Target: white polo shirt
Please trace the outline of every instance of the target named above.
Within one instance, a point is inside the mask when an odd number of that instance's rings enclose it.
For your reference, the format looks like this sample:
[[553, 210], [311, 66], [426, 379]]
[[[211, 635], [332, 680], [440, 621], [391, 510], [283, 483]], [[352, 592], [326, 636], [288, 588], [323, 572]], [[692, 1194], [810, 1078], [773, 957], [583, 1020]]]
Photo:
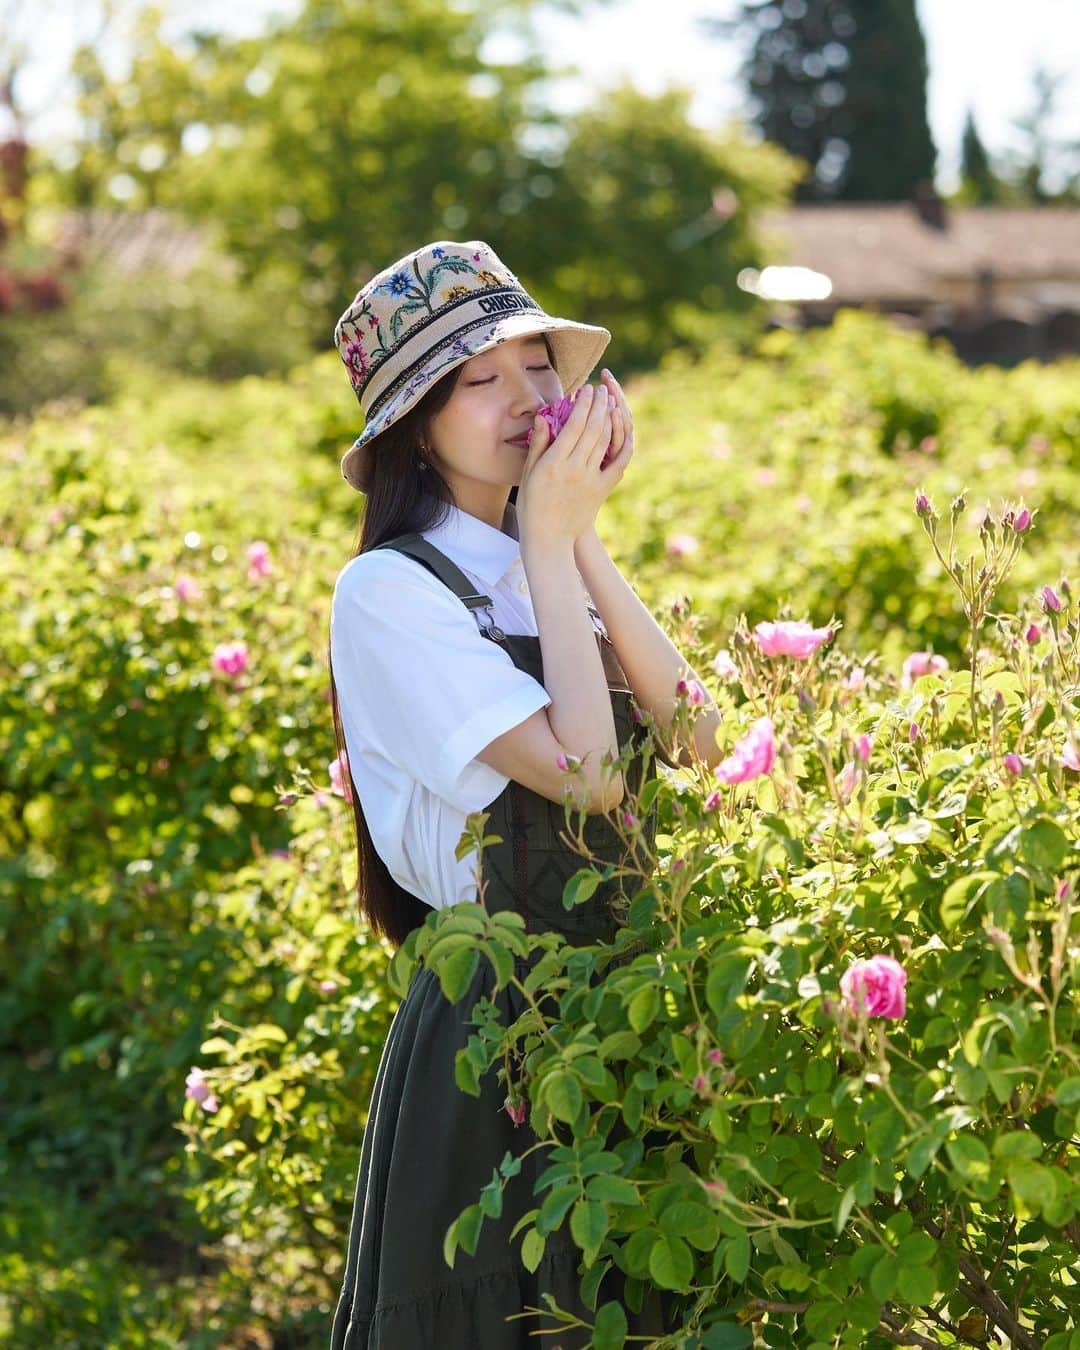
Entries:
[[[476, 898], [475, 852], [459, 862], [454, 856], [468, 813], [488, 807], [510, 780], [475, 757], [493, 740], [552, 701], [542, 684], [516, 666], [500, 645], [480, 634], [475, 615], [425, 566], [393, 549], [379, 549], [350, 558], [336, 578], [331, 607], [331, 657], [351, 775], [376, 849], [398, 884], [436, 908]], [[458, 566], [477, 590], [491, 596], [494, 621], [506, 634], [538, 634], [520, 550], [514, 505], [508, 502], [503, 532], [451, 505], [448, 521], [421, 534]]]

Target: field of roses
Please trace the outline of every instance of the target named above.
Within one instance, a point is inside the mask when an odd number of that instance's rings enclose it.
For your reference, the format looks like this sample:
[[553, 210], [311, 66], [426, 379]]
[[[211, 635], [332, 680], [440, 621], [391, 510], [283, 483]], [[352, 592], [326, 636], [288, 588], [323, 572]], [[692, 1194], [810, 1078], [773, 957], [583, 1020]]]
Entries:
[[[0, 995], [0, 1340], [17, 1347], [321, 1347], [338, 1287], [368, 1095], [391, 1016], [417, 962], [432, 965], [452, 1000], [484, 960], [525, 1009], [511, 1027], [480, 1018], [456, 1071], [466, 1093], [486, 1071], [505, 1079], [507, 1110], [544, 1140], [550, 1165], [521, 1234], [526, 1265], [564, 1224], [581, 1248], [593, 1346], [627, 1345], [625, 1309], [594, 1298], [605, 1269], [621, 1267], [631, 1303], [652, 1283], [670, 1292], [683, 1324], [670, 1347], [1080, 1346], [1080, 1048], [1077, 1037], [1080, 857], [1080, 363], [968, 371], [945, 349], [850, 312], [827, 331], [768, 334], [749, 357], [722, 346], [697, 366], [675, 359], [629, 387], [639, 447], [629, 473], [600, 516], [601, 536], [722, 709], [718, 769], [667, 771], [614, 816], [630, 848], [616, 943], [571, 951], [470, 904], [439, 911], [393, 957], [356, 924], [352, 819], [333, 745], [325, 660], [332, 581], [354, 547], [361, 499], [342, 483], [336, 461], [356, 428], [356, 407], [333, 351], [276, 380], [252, 378], [220, 386], [125, 365], [107, 407], [59, 403], [0, 429], [0, 916], [4, 933]], [[471, 1248], [518, 1162], [509, 1154], [445, 1237], [448, 1263]], [[585, 856], [564, 903], [581, 900], [599, 880]], [[691, 718], [704, 690], [692, 679], [680, 686], [680, 717]], [[655, 853], [639, 829], [647, 810], [659, 813]], [[484, 812], [465, 843], [484, 854]], [[513, 959], [532, 953], [533, 970], [518, 983]]]

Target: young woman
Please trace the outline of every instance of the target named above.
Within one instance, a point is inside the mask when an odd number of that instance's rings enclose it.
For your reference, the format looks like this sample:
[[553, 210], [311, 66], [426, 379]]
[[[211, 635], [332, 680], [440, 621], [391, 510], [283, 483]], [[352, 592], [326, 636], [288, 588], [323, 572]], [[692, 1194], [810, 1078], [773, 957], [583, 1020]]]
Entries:
[[[367, 496], [359, 547], [337, 578], [331, 609], [330, 664], [335, 730], [357, 826], [359, 904], [372, 930], [397, 946], [434, 909], [481, 897], [487, 910], [518, 909], [529, 932], [557, 931], [576, 945], [614, 937], [615, 879], [568, 913], [560, 903], [565, 882], [583, 863], [564, 843], [564, 756], [580, 759], [586, 843], [602, 858], [623, 859], [622, 842], [606, 814], [644, 781], [643, 759], [633, 754], [623, 776], [609, 762], [629, 740], [636, 750], [645, 734], [633, 715], [635, 703], [670, 726], [678, 678], [695, 676], [607, 555], [594, 528], [598, 509], [622, 478], [633, 452], [632, 420], [621, 388], [607, 370], [597, 388], [584, 384], [611, 337], [607, 330], [547, 315], [485, 243], [440, 241], [414, 251], [368, 281], [339, 320], [334, 336], [365, 415], [365, 429], [341, 460], [344, 479]], [[561, 1350], [587, 1343], [582, 1331], [551, 1334], [558, 1320], [524, 1311], [542, 1306], [545, 1291], [587, 1321], [593, 1316], [578, 1294], [580, 1253], [565, 1228], [550, 1235], [535, 1273], [521, 1261], [518, 1219], [539, 1203], [532, 1186], [548, 1164], [545, 1149], [535, 1147], [506, 1187], [500, 1219], [485, 1218], [474, 1255], [458, 1250], [451, 1269], [442, 1255], [446, 1228], [478, 1195], [508, 1151], [519, 1157], [537, 1140], [491, 1072], [476, 1099], [456, 1087], [453, 1060], [470, 1035], [470, 1011], [479, 998], [493, 998], [508, 1021], [522, 1010], [511, 988], [495, 994], [491, 966], [481, 961], [466, 997], [450, 1005], [434, 975], [421, 965], [394, 1017], [379, 1065], [363, 1140], [345, 1274], [332, 1328], [331, 1350], [509, 1350], [539, 1344]], [[616, 1266], [602, 1280], [597, 1304], [622, 1299], [632, 1335], [663, 1334], [672, 1315], [655, 1291], [630, 1291]], [[694, 726], [694, 744], [678, 747], [678, 763], [715, 762], [716, 708], [709, 703]], [[469, 812], [490, 811], [487, 829], [504, 841], [460, 862], [454, 854]], [[581, 388], [570, 417], [553, 440], [538, 410]], [[650, 842], [656, 821], [641, 822]]]

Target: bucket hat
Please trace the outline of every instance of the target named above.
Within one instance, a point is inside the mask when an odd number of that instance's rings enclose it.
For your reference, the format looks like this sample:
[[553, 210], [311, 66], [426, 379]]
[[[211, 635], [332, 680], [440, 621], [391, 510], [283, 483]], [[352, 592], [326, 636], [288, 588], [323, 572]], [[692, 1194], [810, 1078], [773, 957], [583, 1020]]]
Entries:
[[415, 249], [367, 281], [337, 321], [333, 337], [365, 417], [364, 429], [341, 459], [342, 476], [352, 486], [365, 494], [369, 489], [378, 436], [413, 407], [434, 381], [476, 355], [509, 340], [537, 333], [548, 333], [564, 394], [572, 394], [586, 381], [612, 337], [606, 328], [548, 315], [485, 241], [439, 241]]

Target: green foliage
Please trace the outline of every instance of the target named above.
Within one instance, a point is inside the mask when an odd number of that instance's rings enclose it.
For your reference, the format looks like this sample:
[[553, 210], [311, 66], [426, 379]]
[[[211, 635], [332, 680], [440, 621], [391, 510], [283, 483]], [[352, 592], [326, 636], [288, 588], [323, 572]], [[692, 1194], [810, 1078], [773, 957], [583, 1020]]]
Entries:
[[[631, 900], [615, 949], [565, 950], [467, 904], [438, 912], [393, 959], [355, 925], [352, 815], [327, 785], [333, 745], [323, 664], [332, 580], [349, 552], [359, 500], [342, 486], [336, 461], [356, 420], [337, 356], [328, 352], [282, 379], [248, 378], [228, 387], [117, 365], [107, 406], [55, 408], [0, 435], [0, 592], [9, 621], [0, 655], [0, 1092], [6, 1105], [0, 1172], [0, 1329], [10, 1344], [219, 1345], [267, 1338], [321, 1345], [340, 1276], [365, 1110], [388, 1022], [418, 960], [432, 964], [451, 999], [485, 960], [501, 988], [516, 980], [528, 1014], [508, 1029], [481, 1016], [455, 1068], [463, 1092], [516, 1040], [525, 1057], [506, 1094], [554, 1144], [521, 1251], [534, 1269], [549, 1234], [568, 1224], [595, 1291], [606, 1262], [681, 1299], [691, 1345], [886, 1345], [888, 1331], [943, 1337], [1014, 1310], [1031, 1344], [1069, 1345], [1077, 1214], [1076, 920], [1078, 775], [1061, 762], [1077, 707], [1076, 598], [1060, 580], [1075, 558], [1080, 381], [1070, 366], [977, 372], [867, 316], [847, 315], [830, 331], [770, 335], [747, 361], [718, 346], [699, 367], [679, 359], [631, 386], [638, 458], [599, 522], [621, 566], [717, 697], [725, 752], [761, 712], [774, 717], [780, 751], [770, 779], [720, 790], [705, 771], [661, 775], [657, 866], [626, 877]], [[979, 629], [973, 735], [969, 623], [910, 503], [916, 487], [943, 501], [968, 488], [955, 545], [963, 557], [980, 503], [1025, 493], [1038, 512]], [[906, 1016], [891, 1022], [848, 1014], [839, 983], [852, 961], [882, 951], [908, 969]], [[788, 608], [840, 630], [808, 663], [759, 656], [750, 629]], [[516, 1163], [507, 1156], [446, 1245], [469, 1249]], [[901, 664], [914, 647], [945, 655], [950, 668], [905, 682]], [[622, 1345], [621, 1308], [597, 1307], [593, 1344]], [[251, 664], [235, 676], [212, 667], [216, 646], [245, 640]], [[191, 1067], [201, 1068], [218, 1109], [184, 1096]], [[247, 544], [267, 541], [273, 573], [248, 575]], [[722, 679], [710, 659], [726, 645], [738, 678]], [[197, 579], [203, 599], [179, 599], [178, 573]], [[697, 535], [697, 552], [669, 549], [674, 529]], [[586, 858], [564, 901], [589, 893]], [[1053, 617], [1038, 606], [1044, 584], [1063, 598]]]
[[[97, 53], [82, 49], [76, 63], [86, 127], [73, 168], [51, 172], [51, 195], [66, 202], [115, 206], [109, 187], [119, 173], [130, 181], [129, 207], [162, 206], [215, 227], [244, 280], [259, 278], [282, 298], [269, 332], [284, 324], [314, 346], [329, 344], [335, 320], [362, 281], [426, 239], [486, 239], [543, 304], [613, 327], [614, 357], [624, 368], [651, 369], [661, 345], [697, 349], [718, 332], [756, 332], [760, 314], [734, 282], [740, 268], [764, 263], [755, 219], [758, 208], [785, 202], [797, 170], [780, 149], [749, 145], [735, 132], [705, 133], [689, 122], [686, 92], [647, 97], [627, 85], [571, 120], [543, 110], [543, 82], [558, 73], [521, 20], [534, 6], [416, 0], [394, 3], [309, 0], [296, 15], [277, 21], [260, 37], [200, 36], [179, 52], [162, 37], [156, 11], [145, 11], [134, 35], [131, 73], [110, 80]], [[515, 30], [524, 50], [520, 59], [490, 63], [481, 54], [496, 21]], [[722, 218], [712, 210], [715, 192], [734, 192], [733, 213]]]
[[72, 296], [65, 306], [45, 313], [4, 315], [0, 321], [0, 415], [29, 414], [49, 399], [62, 398], [94, 403], [107, 401], [124, 384], [130, 363], [145, 363], [160, 371], [232, 381], [248, 374], [282, 373], [311, 356], [304, 306], [292, 287], [269, 272], [242, 283], [227, 259], [214, 253], [181, 278], [163, 267], [143, 268], [133, 275], [104, 260], [71, 275], [65, 282]]

